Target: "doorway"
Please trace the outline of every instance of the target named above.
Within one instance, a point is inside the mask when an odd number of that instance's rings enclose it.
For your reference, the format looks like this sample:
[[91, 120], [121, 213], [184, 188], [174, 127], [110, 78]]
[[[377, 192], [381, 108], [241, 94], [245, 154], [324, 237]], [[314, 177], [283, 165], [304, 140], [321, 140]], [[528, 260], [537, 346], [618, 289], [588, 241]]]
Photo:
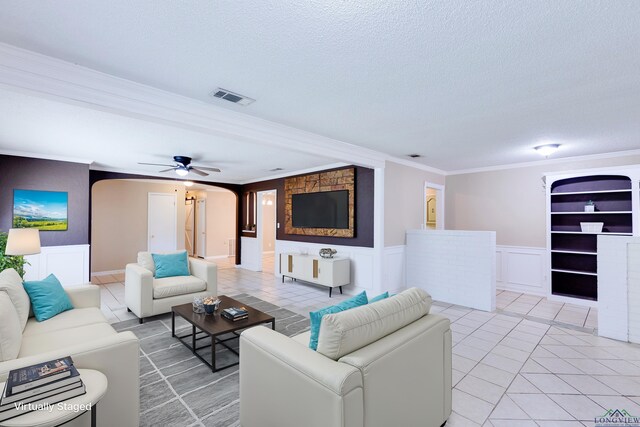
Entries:
[[198, 199], [196, 202], [196, 246], [196, 250], [195, 255], [200, 258], [206, 258], [206, 199]]
[[176, 195], [165, 193], [150, 193], [148, 195], [148, 228], [147, 251], [157, 253], [173, 251], [177, 249], [176, 229], [177, 219]]
[[421, 226], [425, 229], [438, 230], [442, 230], [445, 228], [444, 221], [444, 186], [442, 185], [425, 182], [423, 202], [424, 214], [423, 225]]
[[185, 248], [189, 256], [194, 256], [195, 250], [195, 198], [185, 198]]
[[276, 268], [275, 263], [276, 225], [276, 190], [257, 192], [257, 205], [258, 209], [257, 216], [257, 239], [260, 247], [262, 271], [266, 273], [275, 274]]

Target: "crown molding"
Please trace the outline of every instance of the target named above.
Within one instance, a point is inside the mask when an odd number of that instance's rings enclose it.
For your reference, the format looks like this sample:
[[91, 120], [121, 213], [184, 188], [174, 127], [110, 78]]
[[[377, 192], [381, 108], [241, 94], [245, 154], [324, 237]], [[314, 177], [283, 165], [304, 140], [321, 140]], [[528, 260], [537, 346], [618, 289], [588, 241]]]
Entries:
[[340, 160], [347, 163], [370, 167], [384, 167], [385, 154], [341, 141], [258, 118], [113, 76], [71, 63], [6, 44], [0, 43], [0, 86], [10, 89], [64, 102], [144, 120], [180, 127], [226, 138], [236, 139]]
[[636, 149], [634, 150], [630, 150], [579, 156], [566, 157], [553, 159], [546, 159], [535, 161], [509, 164], [486, 167], [448, 171], [446, 175], [455, 175], [488, 172], [511, 169], [549, 165], [575, 162], [582, 161], [597, 160], [622, 157], [636, 155], [640, 155], [640, 149]]
[[445, 176], [449, 173], [448, 172], [437, 168], [433, 167], [414, 161], [397, 157], [392, 156], [388, 156], [386, 160], [395, 163], [421, 170]]
[[0, 147], [0, 155], [5, 155], [23, 157], [66, 162], [75, 163], [86, 164], [91, 165], [94, 161], [88, 159], [72, 157], [73, 156], [64, 156], [45, 154], [39, 153], [18, 151], [12, 150], [7, 150]]

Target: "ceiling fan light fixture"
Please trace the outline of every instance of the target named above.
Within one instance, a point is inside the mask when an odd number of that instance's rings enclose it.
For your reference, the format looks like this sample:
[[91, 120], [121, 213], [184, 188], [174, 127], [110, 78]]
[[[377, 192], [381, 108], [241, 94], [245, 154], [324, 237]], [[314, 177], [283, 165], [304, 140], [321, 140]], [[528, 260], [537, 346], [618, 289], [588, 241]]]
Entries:
[[186, 168], [176, 168], [175, 170], [176, 174], [180, 176], [184, 176], [188, 175], [189, 172], [188, 171]]
[[184, 181], [183, 183], [185, 187], [190, 187], [194, 185], [194, 182], [190, 181]]
[[560, 145], [561, 144], [543, 144], [545, 145], [540, 145], [533, 148], [538, 152], [538, 153], [546, 157], [554, 153], [559, 149]]

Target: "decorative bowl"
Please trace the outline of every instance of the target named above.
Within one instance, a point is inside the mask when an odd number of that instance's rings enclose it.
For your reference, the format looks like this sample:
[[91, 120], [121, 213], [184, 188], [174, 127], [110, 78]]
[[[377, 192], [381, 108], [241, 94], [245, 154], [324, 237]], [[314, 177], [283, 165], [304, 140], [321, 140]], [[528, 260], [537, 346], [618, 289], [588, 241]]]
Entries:
[[210, 315], [214, 313], [218, 308], [221, 302], [219, 299], [215, 299], [215, 301], [212, 297], [208, 297], [204, 299], [204, 306], [205, 314]]
[[337, 250], [330, 248], [322, 248], [321, 250], [320, 248], [319, 255], [323, 258], [333, 258], [333, 257], [337, 252]]

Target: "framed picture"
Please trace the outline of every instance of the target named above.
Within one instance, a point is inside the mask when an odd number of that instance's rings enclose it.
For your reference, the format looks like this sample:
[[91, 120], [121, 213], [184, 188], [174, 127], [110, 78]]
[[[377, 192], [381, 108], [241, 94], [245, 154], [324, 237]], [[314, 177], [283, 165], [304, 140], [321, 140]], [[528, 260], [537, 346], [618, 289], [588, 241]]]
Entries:
[[14, 189], [13, 224], [13, 228], [35, 228], [45, 231], [64, 231], [68, 229], [68, 192], [62, 192], [31, 190], [22, 190]]

